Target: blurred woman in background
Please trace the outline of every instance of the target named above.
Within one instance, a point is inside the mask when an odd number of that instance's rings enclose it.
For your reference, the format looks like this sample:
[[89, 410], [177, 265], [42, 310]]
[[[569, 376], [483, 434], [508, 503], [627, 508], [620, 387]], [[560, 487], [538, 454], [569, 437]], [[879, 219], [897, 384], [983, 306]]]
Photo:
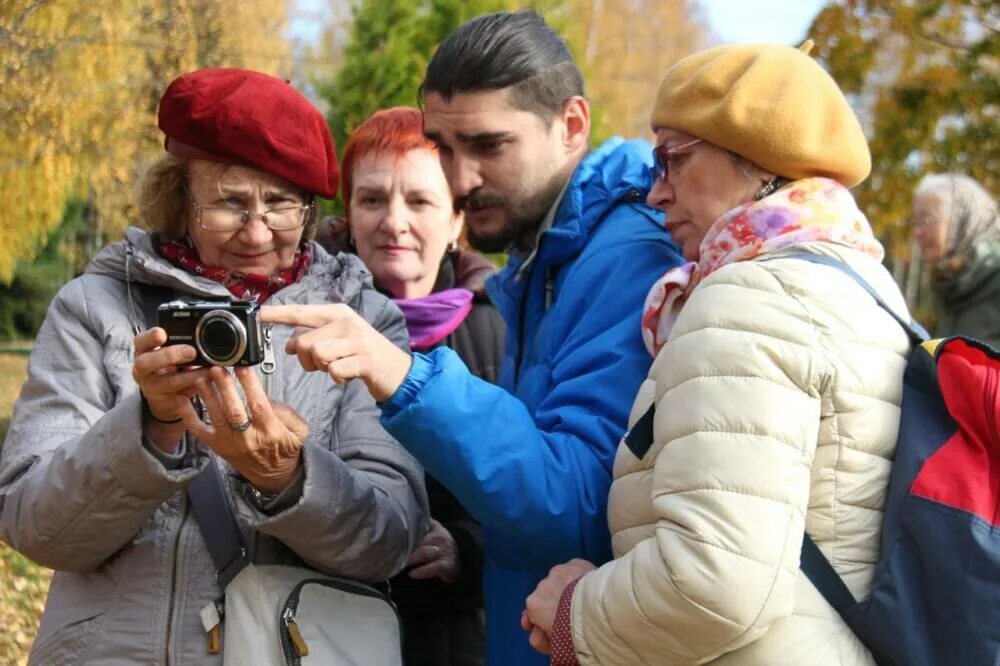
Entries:
[[948, 173], [926, 175], [914, 191], [913, 212], [914, 236], [922, 251], [922, 259], [932, 266], [932, 285], [935, 297], [936, 335], [941, 337], [960, 334], [978, 339], [1000, 350], [1000, 217], [995, 199], [975, 180], [965, 175]]

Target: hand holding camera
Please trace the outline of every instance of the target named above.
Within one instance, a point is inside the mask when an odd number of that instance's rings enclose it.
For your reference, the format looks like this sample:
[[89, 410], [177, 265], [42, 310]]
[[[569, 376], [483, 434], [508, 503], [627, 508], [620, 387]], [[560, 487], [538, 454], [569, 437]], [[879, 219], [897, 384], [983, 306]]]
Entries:
[[246, 366], [261, 363], [264, 353], [258, 306], [255, 302], [197, 302], [171, 301], [160, 306], [157, 312], [158, 326], [139, 334], [135, 340], [135, 360], [133, 376], [146, 402], [146, 432], [162, 450], [173, 451], [185, 429], [180, 416], [180, 408], [195, 395], [195, 384], [208, 378], [208, 367], [215, 365], [230, 366]]
[[207, 369], [184, 369], [196, 360], [197, 351], [194, 347], [186, 345], [166, 346], [167, 334], [162, 328], [155, 327], [136, 335], [134, 342], [135, 357], [132, 374], [147, 404], [147, 417], [144, 424], [146, 433], [157, 446], [165, 451], [173, 451], [186, 427], [180, 420], [180, 404], [188, 401], [195, 395], [195, 382], [208, 378]]
[[[258, 489], [267, 492], [281, 491], [292, 480], [300, 462], [301, 448], [308, 433], [306, 422], [288, 406], [272, 402], [265, 393], [252, 366], [264, 361], [264, 342], [257, 303], [246, 301], [222, 302], [196, 302], [172, 301], [158, 307], [158, 326], [135, 336], [136, 359], [133, 375], [147, 402], [151, 421], [146, 423], [147, 435], [162, 449], [172, 451], [185, 430], [216, 452]], [[195, 409], [190, 400], [197, 395], [204, 406], [206, 421]], [[234, 367], [236, 379], [229, 373], [227, 367]], [[241, 384], [243, 396], [236, 385], [236, 380]]]

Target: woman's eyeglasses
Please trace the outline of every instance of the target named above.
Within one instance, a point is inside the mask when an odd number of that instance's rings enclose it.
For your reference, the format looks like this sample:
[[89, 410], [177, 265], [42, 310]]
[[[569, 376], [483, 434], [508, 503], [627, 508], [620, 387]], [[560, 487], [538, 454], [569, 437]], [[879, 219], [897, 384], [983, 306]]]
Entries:
[[269, 209], [261, 213], [252, 212], [237, 206], [228, 207], [204, 206], [198, 203], [191, 194], [186, 192], [196, 212], [196, 222], [206, 230], [228, 232], [237, 231], [255, 217], [260, 217], [266, 226], [275, 231], [287, 231], [299, 228], [305, 223], [306, 217], [305, 213], [313, 207], [313, 203], [286, 205]]
[[652, 174], [654, 183], [663, 180], [669, 180], [671, 168], [671, 161], [676, 159], [679, 155], [679, 151], [689, 148], [703, 141], [702, 139], [695, 139], [681, 144], [670, 146], [664, 144], [658, 145], [653, 148], [653, 161]]

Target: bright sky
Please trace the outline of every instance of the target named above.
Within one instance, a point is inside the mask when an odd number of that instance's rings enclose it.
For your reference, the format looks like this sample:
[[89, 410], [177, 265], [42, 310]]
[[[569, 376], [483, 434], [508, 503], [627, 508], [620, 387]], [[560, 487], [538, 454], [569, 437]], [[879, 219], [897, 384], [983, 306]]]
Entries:
[[803, 39], [813, 18], [826, 3], [822, 0], [703, 0], [700, 4], [706, 20], [720, 43], [758, 42], [783, 44], [797, 46]]
[[[779, 43], [797, 46], [802, 40], [812, 20], [824, 4], [826, 0], [701, 0], [700, 6], [719, 43], [746, 42]], [[294, 36], [305, 41], [317, 39], [322, 23], [321, 19], [334, 11], [346, 11], [342, 3], [319, 0], [295, 0], [290, 32]]]

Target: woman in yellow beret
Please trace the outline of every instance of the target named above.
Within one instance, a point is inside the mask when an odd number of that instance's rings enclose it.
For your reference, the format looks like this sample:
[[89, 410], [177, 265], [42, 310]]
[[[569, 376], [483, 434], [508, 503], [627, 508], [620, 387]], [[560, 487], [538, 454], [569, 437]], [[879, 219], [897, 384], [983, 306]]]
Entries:
[[871, 158], [859, 123], [835, 82], [805, 52], [784, 46], [740, 45], [713, 48], [682, 59], [664, 75], [652, 114], [656, 171], [648, 203], [667, 212], [667, 226], [690, 263], [667, 272], [649, 293], [641, 331], [655, 360], [632, 408], [629, 433], [618, 449], [609, 504], [609, 521], [616, 559], [600, 567], [577, 560], [556, 567], [528, 599], [523, 624], [536, 648], [552, 652], [554, 664], [869, 664], [873, 657], [799, 569], [804, 532], [810, 535], [858, 599], [869, 592], [878, 553], [884, 501], [899, 423], [903, 371], [911, 344], [906, 332], [857, 282], [837, 268], [810, 259], [823, 256], [846, 264], [870, 284], [897, 315], [909, 319], [903, 297], [881, 262], [884, 252], [848, 189], [868, 176]]

